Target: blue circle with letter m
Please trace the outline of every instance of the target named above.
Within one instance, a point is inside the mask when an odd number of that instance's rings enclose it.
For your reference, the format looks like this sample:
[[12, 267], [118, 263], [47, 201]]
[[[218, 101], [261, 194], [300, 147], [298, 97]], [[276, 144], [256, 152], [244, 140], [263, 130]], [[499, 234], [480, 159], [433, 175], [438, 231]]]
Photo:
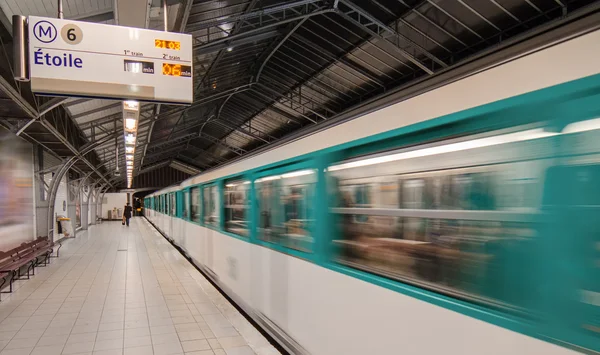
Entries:
[[33, 31], [36, 39], [43, 43], [51, 43], [56, 39], [57, 35], [57, 29], [53, 24], [48, 21], [43, 20], [38, 22], [34, 26]]

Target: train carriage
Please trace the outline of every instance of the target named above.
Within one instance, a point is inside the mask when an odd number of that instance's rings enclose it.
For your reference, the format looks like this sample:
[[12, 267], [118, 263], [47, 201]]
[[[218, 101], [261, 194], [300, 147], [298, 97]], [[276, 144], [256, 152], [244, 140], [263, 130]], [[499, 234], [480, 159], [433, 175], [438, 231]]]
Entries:
[[590, 32], [489, 68], [471, 76], [249, 158], [207, 172], [147, 197], [148, 219], [190, 257], [204, 271], [255, 320], [290, 352], [317, 354], [434, 354], [450, 352], [464, 354], [557, 354], [600, 352], [600, 217], [600, 48], [600, 32]]

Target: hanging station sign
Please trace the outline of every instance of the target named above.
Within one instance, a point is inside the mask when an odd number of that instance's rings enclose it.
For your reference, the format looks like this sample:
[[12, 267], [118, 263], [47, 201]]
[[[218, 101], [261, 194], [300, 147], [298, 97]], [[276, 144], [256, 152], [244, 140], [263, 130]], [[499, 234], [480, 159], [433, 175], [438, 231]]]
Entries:
[[191, 104], [193, 97], [192, 66], [192, 35], [69, 20], [29, 16], [27, 20], [26, 40], [28, 47], [28, 56], [27, 61], [32, 90], [37, 94], [147, 101], [164, 103]]

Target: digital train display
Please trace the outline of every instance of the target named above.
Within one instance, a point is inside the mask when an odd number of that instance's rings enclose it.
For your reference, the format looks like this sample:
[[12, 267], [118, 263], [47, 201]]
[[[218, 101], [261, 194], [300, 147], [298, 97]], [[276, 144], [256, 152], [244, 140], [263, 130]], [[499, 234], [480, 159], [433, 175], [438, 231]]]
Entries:
[[181, 48], [181, 43], [177, 41], [172, 41], [157, 39], [155, 39], [155, 48], [167, 49], [176, 50], [180, 50]]
[[163, 63], [162, 66], [162, 73], [163, 75], [183, 77], [191, 77], [192, 75], [191, 66], [187, 65], [173, 64], [167, 63]]

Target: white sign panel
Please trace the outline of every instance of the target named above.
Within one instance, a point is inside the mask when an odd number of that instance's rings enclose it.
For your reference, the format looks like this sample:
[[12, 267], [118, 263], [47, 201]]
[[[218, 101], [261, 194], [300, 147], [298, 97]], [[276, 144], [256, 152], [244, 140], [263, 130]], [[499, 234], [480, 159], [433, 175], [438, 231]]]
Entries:
[[192, 102], [193, 96], [192, 65], [192, 35], [59, 19], [30, 16], [28, 20], [29, 62], [31, 84], [33, 92], [41, 94], [101, 98], [128, 99], [158, 102], [187, 104]]

